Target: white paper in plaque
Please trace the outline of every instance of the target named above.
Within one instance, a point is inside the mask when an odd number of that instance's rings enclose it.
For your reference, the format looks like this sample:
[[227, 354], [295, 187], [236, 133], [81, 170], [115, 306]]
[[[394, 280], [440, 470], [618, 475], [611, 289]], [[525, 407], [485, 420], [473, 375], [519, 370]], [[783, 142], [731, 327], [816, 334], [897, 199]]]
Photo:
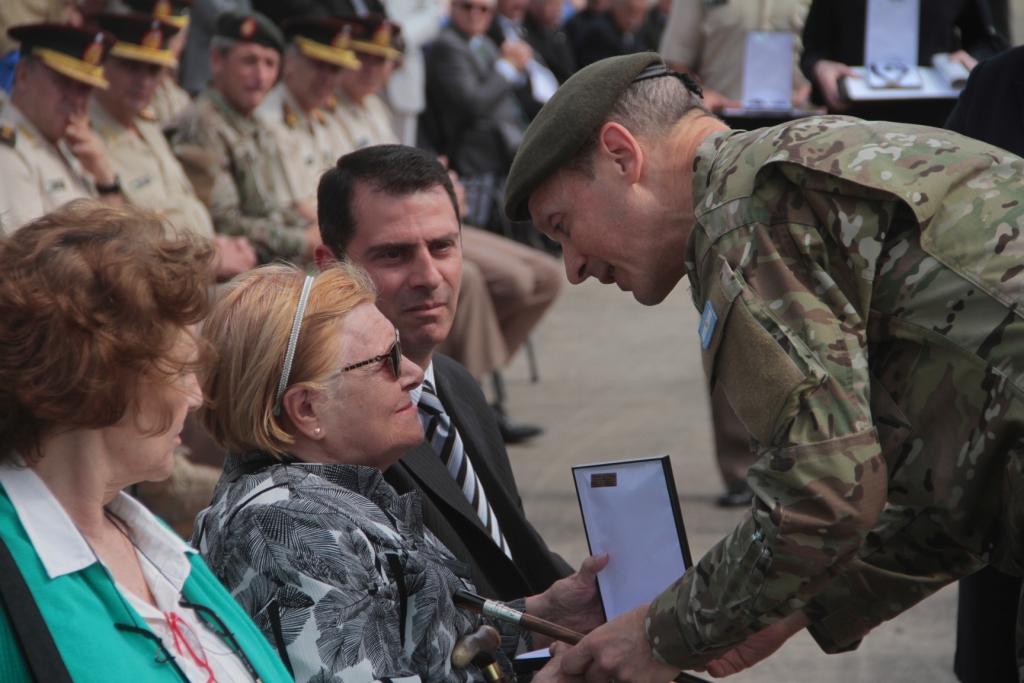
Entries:
[[686, 569], [668, 489], [675, 482], [666, 482], [665, 470], [660, 459], [634, 461], [573, 467], [581, 508], [592, 554], [609, 553], [610, 559], [608, 566], [597, 575], [606, 616], [609, 620], [654, 598], [681, 576]]
[[920, 0], [868, 0], [867, 7], [864, 54], [868, 86], [872, 88], [915, 88], [921, 86], [921, 78], [917, 68], [920, 12]]
[[750, 31], [746, 36], [742, 101], [744, 108], [751, 110], [771, 110], [778, 111], [791, 109], [791, 98], [793, 79], [793, 33], [782, 31]]

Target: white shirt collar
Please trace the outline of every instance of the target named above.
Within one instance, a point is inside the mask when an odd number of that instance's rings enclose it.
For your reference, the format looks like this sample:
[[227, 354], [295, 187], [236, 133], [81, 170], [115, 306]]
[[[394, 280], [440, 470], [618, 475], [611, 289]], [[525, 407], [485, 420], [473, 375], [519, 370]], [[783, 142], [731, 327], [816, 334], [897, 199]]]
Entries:
[[[66, 512], [39, 476], [30, 468], [17, 463], [0, 466], [0, 484], [7, 494], [18, 518], [51, 580], [86, 568], [98, 561], [95, 554]], [[180, 589], [184, 584], [191, 567], [184, 553], [196, 552], [165, 527], [140, 503], [120, 491], [109, 505], [110, 511], [122, 519], [129, 529], [135, 546], [160, 567], [167, 578]]]
[[[428, 381], [435, 387], [435, 391], [438, 389], [435, 380], [432, 359], [424, 372], [424, 382]], [[409, 391], [410, 397], [413, 404], [418, 405], [423, 389], [422, 383]]]

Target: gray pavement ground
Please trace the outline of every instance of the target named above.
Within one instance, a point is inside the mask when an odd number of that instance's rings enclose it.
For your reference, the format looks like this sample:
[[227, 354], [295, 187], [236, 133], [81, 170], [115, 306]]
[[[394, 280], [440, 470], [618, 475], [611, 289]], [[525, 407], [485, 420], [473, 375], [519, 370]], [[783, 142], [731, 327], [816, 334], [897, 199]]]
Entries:
[[[591, 280], [582, 286], [567, 287], [535, 337], [541, 375], [539, 384], [529, 384], [525, 360], [519, 356], [506, 373], [510, 412], [516, 419], [545, 425], [546, 433], [532, 443], [508, 449], [528, 514], [550, 545], [576, 566], [588, 553], [569, 468], [573, 464], [670, 453], [690, 545], [696, 560], [732, 527], [743, 512], [721, 510], [712, 503], [722, 488], [715, 465], [696, 331], [698, 319], [685, 280], [660, 307], [640, 307], [629, 295]], [[727, 679], [739, 683], [845, 683], [956, 682], [952, 667], [955, 639], [956, 588], [951, 586], [871, 633], [855, 653], [826, 656], [805, 632], [793, 638], [775, 655], [752, 670]]]

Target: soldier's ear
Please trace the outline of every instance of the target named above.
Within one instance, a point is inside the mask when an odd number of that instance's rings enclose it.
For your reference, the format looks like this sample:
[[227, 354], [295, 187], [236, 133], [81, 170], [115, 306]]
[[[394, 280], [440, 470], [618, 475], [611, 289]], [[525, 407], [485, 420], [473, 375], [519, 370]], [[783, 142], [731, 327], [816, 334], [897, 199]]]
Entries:
[[599, 133], [599, 153], [613, 163], [617, 175], [629, 184], [634, 184], [639, 181], [644, 158], [642, 149], [636, 138], [621, 124], [614, 122], [606, 122], [602, 127]]

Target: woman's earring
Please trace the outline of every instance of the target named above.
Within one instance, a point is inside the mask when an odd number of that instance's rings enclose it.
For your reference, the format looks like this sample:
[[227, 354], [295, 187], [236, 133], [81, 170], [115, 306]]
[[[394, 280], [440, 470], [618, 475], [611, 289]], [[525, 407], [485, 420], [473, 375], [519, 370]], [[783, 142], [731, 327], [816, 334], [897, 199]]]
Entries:
[[319, 436], [321, 433], [321, 429], [320, 427], [316, 427], [313, 431], [314, 431], [314, 435]]

